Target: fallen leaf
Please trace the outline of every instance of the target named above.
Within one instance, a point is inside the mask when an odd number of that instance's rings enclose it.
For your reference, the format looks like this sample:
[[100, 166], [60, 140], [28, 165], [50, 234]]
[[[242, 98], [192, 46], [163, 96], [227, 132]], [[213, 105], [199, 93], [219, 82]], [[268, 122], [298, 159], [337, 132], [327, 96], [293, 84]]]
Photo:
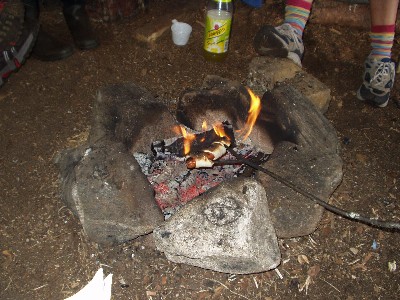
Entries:
[[365, 165], [367, 164], [368, 157], [367, 156], [367, 155], [362, 154], [358, 153], [357, 152], [356, 157], [357, 160]]
[[315, 278], [319, 273], [320, 271], [320, 267], [319, 265], [315, 265], [311, 267], [310, 267], [307, 273], [311, 278]]
[[214, 289], [214, 295], [216, 296], [218, 296], [223, 293], [221, 292], [225, 289], [224, 288], [223, 286], [219, 286]]
[[372, 258], [373, 254], [372, 252], [368, 252], [364, 257], [362, 261], [363, 266], [364, 265]]
[[355, 248], [351, 247], [353, 248], [350, 248], [350, 250], [355, 256], [359, 251], [359, 250]]
[[305, 255], [298, 255], [297, 259], [298, 261], [301, 265], [305, 264], [309, 264], [309, 261], [307, 256]]
[[153, 291], [146, 291], [146, 295], [149, 297], [150, 296], [156, 296], [157, 294], [157, 292]]
[[3, 249], [2, 254], [5, 258], [5, 260], [3, 264], [3, 268], [5, 269], [9, 267], [9, 266], [12, 262], [14, 258], [14, 254], [9, 250], [4, 250]]
[[396, 261], [392, 261], [394, 262], [388, 262], [388, 268], [390, 272], [394, 272], [396, 269], [397, 268]]

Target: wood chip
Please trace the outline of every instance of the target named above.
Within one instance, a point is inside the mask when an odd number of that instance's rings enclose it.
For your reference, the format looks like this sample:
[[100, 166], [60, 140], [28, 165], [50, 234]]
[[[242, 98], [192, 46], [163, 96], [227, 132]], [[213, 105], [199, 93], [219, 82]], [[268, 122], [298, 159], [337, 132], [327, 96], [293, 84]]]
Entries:
[[298, 255], [297, 259], [298, 261], [301, 265], [305, 264], [309, 264], [309, 261], [307, 256], [305, 255]]

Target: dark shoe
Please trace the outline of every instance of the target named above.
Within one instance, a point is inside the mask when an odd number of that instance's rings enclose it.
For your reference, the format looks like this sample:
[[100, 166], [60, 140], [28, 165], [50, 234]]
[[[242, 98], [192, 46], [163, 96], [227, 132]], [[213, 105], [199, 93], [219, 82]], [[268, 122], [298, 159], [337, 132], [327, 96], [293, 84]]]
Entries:
[[91, 27], [89, 17], [86, 11], [84, 6], [80, 5], [72, 5], [63, 9], [64, 16], [75, 43], [78, 48], [82, 50], [88, 50], [93, 49], [99, 46], [99, 43]]
[[45, 61], [53, 61], [65, 59], [73, 54], [74, 50], [72, 46], [64, 43], [56, 39], [44, 31], [40, 29], [39, 32], [36, 43], [33, 49], [33, 55], [39, 59]]

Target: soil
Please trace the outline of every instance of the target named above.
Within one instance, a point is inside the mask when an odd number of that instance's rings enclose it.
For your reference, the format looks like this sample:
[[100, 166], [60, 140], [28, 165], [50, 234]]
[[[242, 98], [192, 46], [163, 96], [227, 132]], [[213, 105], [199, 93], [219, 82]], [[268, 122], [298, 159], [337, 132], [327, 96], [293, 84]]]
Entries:
[[[100, 247], [87, 239], [78, 220], [61, 200], [57, 169], [53, 163], [54, 156], [62, 149], [76, 146], [86, 138], [90, 124], [91, 108], [98, 89], [110, 84], [128, 82], [140, 84], [172, 108], [184, 89], [199, 87], [206, 75], [213, 74], [242, 82], [246, 82], [248, 62], [257, 55], [252, 46], [252, 38], [261, 24], [279, 25], [283, 17], [283, 3], [270, 1], [259, 10], [237, 2], [229, 55], [223, 63], [206, 62], [202, 56], [203, 19], [205, 11], [199, 10], [192, 21], [193, 32], [188, 45], [181, 47], [174, 46], [169, 32], [158, 39], [153, 50], [145, 47], [134, 39], [134, 31], [174, 9], [172, 0], [150, 1], [149, 10], [132, 19], [109, 23], [95, 22], [94, 26], [101, 40], [101, 47], [92, 51], [78, 51], [70, 58], [55, 62], [43, 62], [31, 57], [18, 73], [13, 74], [0, 92], [0, 202], [1, 206], [0, 223], [0, 299], [63, 299], [76, 293], [91, 279], [100, 266], [106, 274], [113, 273], [112, 299], [379, 299], [400, 298], [400, 274], [394, 263], [400, 264], [400, 236], [398, 232], [385, 231], [347, 220], [326, 212], [318, 229], [310, 236], [281, 240], [282, 263], [276, 270], [252, 275], [229, 275], [168, 261], [163, 254], [155, 250], [151, 238], [147, 236], [114, 247]], [[400, 129], [399, 90], [396, 82], [388, 108], [378, 109], [357, 100], [355, 92], [361, 83], [362, 64], [369, 51], [368, 29], [309, 23], [305, 33], [306, 52], [303, 63], [304, 69], [326, 84], [332, 90], [332, 100], [326, 116], [336, 128], [341, 144], [344, 178], [330, 199], [332, 203], [344, 209], [400, 223]], [[71, 41], [59, 7], [44, 8], [42, 15], [43, 26], [67, 41]], [[393, 51], [397, 58], [400, 48], [396, 41]]]

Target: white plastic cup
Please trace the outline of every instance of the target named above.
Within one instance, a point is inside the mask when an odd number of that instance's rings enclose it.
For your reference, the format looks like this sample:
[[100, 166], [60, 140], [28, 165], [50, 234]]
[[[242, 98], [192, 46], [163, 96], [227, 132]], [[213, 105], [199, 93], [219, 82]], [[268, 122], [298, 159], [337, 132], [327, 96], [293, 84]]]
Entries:
[[186, 45], [189, 39], [190, 35], [192, 31], [192, 26], [188, 24], [183, 22], [179, 22], [175, 19], [173, 20], [172, 21], [173, 25], [171, 26], [172, 36], [173, 41], [175, 45], [182, 46]]

